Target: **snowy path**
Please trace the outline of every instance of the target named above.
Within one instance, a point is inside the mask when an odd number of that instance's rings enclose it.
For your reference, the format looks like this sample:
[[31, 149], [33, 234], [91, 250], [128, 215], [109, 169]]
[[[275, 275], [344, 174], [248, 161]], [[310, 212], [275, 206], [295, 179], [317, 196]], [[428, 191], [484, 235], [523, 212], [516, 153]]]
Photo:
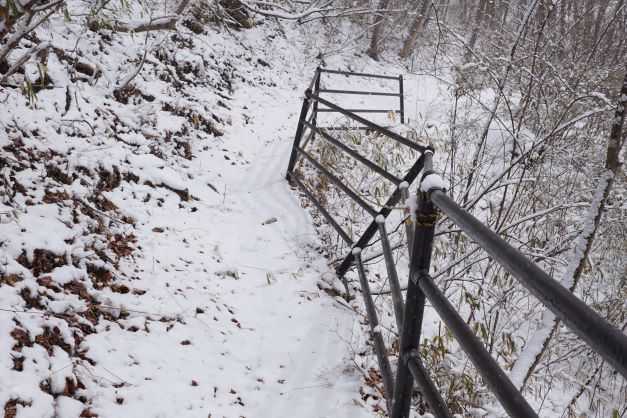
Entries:
[[[149, 290], [142, 298], [129, 299], [130, 318], [120, 321], [140, 329], [134, 333], [114, 329], [89, 336], [90, 355], [98, 362], [90, 373], [125, 385], [116, 389], [105, 383], [98, 394], [100, 401], [91, 409], [102, 417], [183, 417], [350, 417], [369, 416], [359, 402], [360, 372], [354, 369], [350, 357], [350, 343], [355, 317], [315, 286], [321, 275], [331, 273], [324, 261], [305, 249], [306, 243], [316, 240], [310, 218], [284, 180], [284, 174], [299, 106], [299, 94], [287, 86], [266, 92], [255, 92], [256, 102], [244, 91], [233, 103], [263, 112], [250, 116], [248, 124], [235, 120], [233, 130], [223, 138], [224, 152], [202, 151], [191, 169], [195, 174], [189, 190], [200, 199], [185, 207], [186, 215], [172, 216], [180, 202], [168, 197], [161, 207], [152, 205], [149, 219], [139, 228], [143, 254], [137, 271], [139, 287]], [[147, 210], [135, 201], [116, 202], [128, 212]], [[166, 318], [159, 321], [145, 321], [145, 313]], [[108, 343], [121, 338], [125, 341], [124, 349]], [[262, 221], [276, 217], [276, 222], [264, 225]], [[218, 194], [207, 186], [208, 181], [218, 189]], [[238, 150], [248, 163], [243, 165]]]

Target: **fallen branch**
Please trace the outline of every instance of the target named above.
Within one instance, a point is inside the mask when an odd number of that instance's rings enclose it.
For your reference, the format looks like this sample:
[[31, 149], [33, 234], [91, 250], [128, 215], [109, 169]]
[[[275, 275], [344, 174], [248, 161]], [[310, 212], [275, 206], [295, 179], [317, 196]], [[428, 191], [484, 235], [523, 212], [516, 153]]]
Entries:
[[28, 61], [30, 57], [43, 50], [50, 46], [50, 42], [44, 42], [31, 48], [20, 57], [16, 61], [6, 72], [5, 74], [0, 77], [0, 85], [5, 81], [12, 75], [16, 72]]
[[106, 23], [95, 20], [90, 21], [88, 24], [88, 28], [93, 31], [97, 31], [101, 29], [110, 30], [117, 32], [130, 33], [136, 33], [157, 30], [175, 30], [179, 16], [164, 16], [148, 20], [143, 20], [127, 22], [118, 22]]
[[130, 75], [126, 77], [114, 91], [114, 95], [118, 95], [125, 91], [130, 90], [130, 84], [132, 81], [141, 71], [145, 62], [148, 53], [148, 49], [146, 49], [140, 62], [137, 68]]
[[6, 41], [0, 51], [0, 62], [2, 62], [15, 47], [17, 47], [21, 40], [49, 18], [54, 13], [65, 3], [65, 0], [57, 0], [45, 5], [45, 7], [38, 8], [38, 11], [48, 11], [44, 15], [32, 22], [33, 19], [36, 12], [31, 11], [26, 17], [22, 26], [15, 31]]
[[122, 22], [118, 21], [110, 22], [104, 22], [96, 20], [92, 20], [88, 21], [88, 28], [93, 31], [97, 31], [101, 29], [110, 30], [117, 32], [130, 33], [136, 33], [160, 30], [172, 30], [176, 29], [176, 24], [187, 7], [189, 3], [189, 0], [182, 0], [172, 15], [162, 16], [145, 20], [136, 20], [128, 22]]
[[[327, 7], [333, 2], [329, 1], [324, 5], [322, 7], [318, 8], [311, 9], [296, 13], [291, 13], [282, 11], [270, 10], [265, 10], [259, 9], [251, 5], [250, 3], [242, 2], [242, 5], [247, 9], [254, 13], [259, 14], [265, 16], [275, 17], [283, 19], [292, 20], [297, 20], [302, 19], [309, 16], [317, 13], [322, 15], [326, 12], [332, 11], [336, 9]], [[262, 2], [254, 2], [265, 6], [270, 6], [272, 3]], [[281, 9], [285, 10], [284, 8]]]
[[82, 74], [84, 74], [92, 78], [92, 79], [97, 78], [101, 75], [101, 70], [97, 67], [73, 57], [60, 48], [52, 47], [52, 52], [54, 52], [60, 60], [63, 60], [71, 64], [76, 71]]

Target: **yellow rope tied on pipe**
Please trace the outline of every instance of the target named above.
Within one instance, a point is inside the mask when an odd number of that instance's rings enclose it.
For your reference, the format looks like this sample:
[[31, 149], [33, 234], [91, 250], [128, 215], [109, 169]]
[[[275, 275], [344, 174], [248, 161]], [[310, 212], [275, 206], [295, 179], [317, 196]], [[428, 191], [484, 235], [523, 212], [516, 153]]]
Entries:
[[423, 227], [434, 227], [437, 221], [438, 215], [437, 211], [436, 213], [416, 213], [416, 224]]

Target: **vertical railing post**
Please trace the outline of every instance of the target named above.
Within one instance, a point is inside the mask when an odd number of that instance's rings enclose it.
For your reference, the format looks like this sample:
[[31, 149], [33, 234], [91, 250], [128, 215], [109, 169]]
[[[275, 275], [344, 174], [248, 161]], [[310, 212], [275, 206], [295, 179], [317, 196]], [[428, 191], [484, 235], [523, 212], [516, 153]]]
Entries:
[[388, 409], [390, 409], [393, 392], [394, 382], [392, 372], [384, 342], [376, 313], [376, 309], [372, 297], [368, 281], [365, 272], [361, 256], [361, 248], [355, 246], [352, 251], [355, 257], [355, 264], [357, 268], [358, 274], [366, 308], [367, 316], [372, 335], [373, 344], [381, 372]]
[[408, 253], [410, 257], [412, 253], [414, 234], [414, 226], [410, 211], [406, 204], [409, 198], [409, 182], [402, 182], [399, 186], [401, 193], [401, 202], [404, 207], [403, 209], [403, 213], [405, 217], [405, 225], [406, 237], [408, 248]]
[[305, 97], [301, 110], [294, 140], [291, 154], [287, 169], [286, 178], [288, 181], [290, 173], [292, 173], [296, 163], [298, 153], [296, 148], [299, 147], [302, 137], [304, 126], [304, 122], [310, 107], [310, 99], [307, 98], [307, 92], [311, 92], [308, 88], [305, 93]]
[[403, 76], [399, 74], [399, 85], [400, 113], [401, 123], [405, 123], [404, 106], [404, 95]]
[[[418, 207], [416, 213], [416, 223], [410, 263], [410, 274], [407, 289], [405, 305], [405, 312], [403, 316], [403, 326], [401, 331], [399, 359], [398, 364], [392, 404], [392, 418], [405, 418], [409, 416], [409, 411], [413, 384], [413, 380], [406, 362], [408, 358], [407, 353], [418, 351], [425, 303], [425, 296], [418, 286], [417, 281], [421, 275], [428, 273], [430, 266], [437, 211], [422, 191], [418, 193]], [[432, 151], [428, 150], [425, 154], [425, 173], [432, 169]]]
[[400, 331], [402, 327], [404, 309], [404, 305], [402, 293], [396, 269], [391, 247], [385, 226], [385, 218], [379, 214], [376, 218], [386, 266], [393, 304], [394, 311], [398, 330]]
[[[436, 417], [440, 418], [453, 417], [423, 365], [417, 351], [410, 351], [403, 356], [399, 361], [405, 363], [409, 369], [418, 387], [420, 388], [423, 398], [427, 403], [431, 411]], [[409, 254], [411, 257], [414, 237], [414, 221], [410, 216], [410, 209], [406, 204], [403, 210], [405, 218], [405, 226]], [[409, 198], [409, 185], [406, 181], [399, 185], [401, 192], [401, 199], [404, 204]], [[427, 161], [428, 165], [432, 165], [431, 161]]]
[[[313, 89], [313, 93], [317, 96], [319, 95], [320, 82], [321, 74], [321, 68], [317, 67], [315, 75], [315, 80]], [[317, 128], [318, 105], [318, 102], [314, 102], [313, 106], [313, 110], [312, 125]], [[316, 134], [311, 134], [314, 135]]]

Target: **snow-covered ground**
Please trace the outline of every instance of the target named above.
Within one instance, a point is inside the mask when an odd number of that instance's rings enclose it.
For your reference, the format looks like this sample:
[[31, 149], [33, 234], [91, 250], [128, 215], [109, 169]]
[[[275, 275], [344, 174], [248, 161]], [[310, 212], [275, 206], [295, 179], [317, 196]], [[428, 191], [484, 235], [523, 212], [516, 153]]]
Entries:
[[[302, 45], [265, 27], [236, 34], [220, 34], [210, 29], [207, 35], [193, 36], [193, 46], [151, 53], [136, 85], [141, 94], [131, 94], [129, 103], [118, 103], [110, 94], [120, 72], [130, 72], [147, 46], [142, 38], [119, 34], [105, 42], [106, 55], [97, 54], [103, 40], [78, 25], [60, 24], [41, 31], [58, 49], [77, 44], [88, 61], [104, 70], [100, 79], [68, 80], [58, 56], [52, 54], [48, 66], [55, 87], [42, 91], [33, 105], [16, 89], [3, 92], [5, 110], [0, 118], [5, 182], [23, 191], [4, 198], [0, 228], [2, 279], [0, 286], [0, 401], [7, 416], [71, 418], [81, 416], [116, 417], [350, 417], [373, 416], [360, 394], [365, 372], [353, 364], [355, 340], [362, 338], [359, 317], [318, 287], [319, 282], [334, 275], [321, 252], [311, 218], [284, 178], [303, 92], [313, 73], [314, 61], [307, 64]], [[190, 82], [174, 90], [166, 73]]]
[[[207, 187], [194, 205], [197, 210], [176, 214], [178, 201], [167, 202], [161, 207], [151, 207], [137, 235], [144, 251], [138, 265], [140, 281], [146, 283], [148, 293], [125, 307], [136, 312], [127, 321], [139, 327], [139, 331], [131, 334], [118, 329], [96, 334], [87, 339], [97, 369], [109, 370], [126, 383], [123, 387], [95, 389], [99, 392], [92, 410], [102, 416], [210, 416], [288, 417], [296, 412], [303, 417], [360, 416], [367, 412], [357, 402], [361, 376], [351, 365], [346, 339], [350, 337], [355, 316], [315, 286], [321, 276], [332, 273], [312, 246], [316, 241], [309, 217], [284, 179], [284, 170], [290, 151], [300, 98], [299, 85], [288, 84], [270, 91], [250, 88], [238, 92], [231, 104], [234, 115], [251, 108], [251, 116], [247, 125], [238, 125], [221, 140], [228, 149], [240, 151], [246, 163], [233, 165], [221, 153], [203, 152], [192, 163], [197, 185], [215, 173], [222, 174], [217, 193]], [[180, 319], [171, 323], [151, 322], [146, 329], [143, 311]], [[124, 209], [137, 213], [144, 211], [143, 203], [114, 202]], [[107, 341], [123, 341], [123, 347], [111, 347]], [[116, 404], [114, 398], [124, 399], [123, 404]]]

